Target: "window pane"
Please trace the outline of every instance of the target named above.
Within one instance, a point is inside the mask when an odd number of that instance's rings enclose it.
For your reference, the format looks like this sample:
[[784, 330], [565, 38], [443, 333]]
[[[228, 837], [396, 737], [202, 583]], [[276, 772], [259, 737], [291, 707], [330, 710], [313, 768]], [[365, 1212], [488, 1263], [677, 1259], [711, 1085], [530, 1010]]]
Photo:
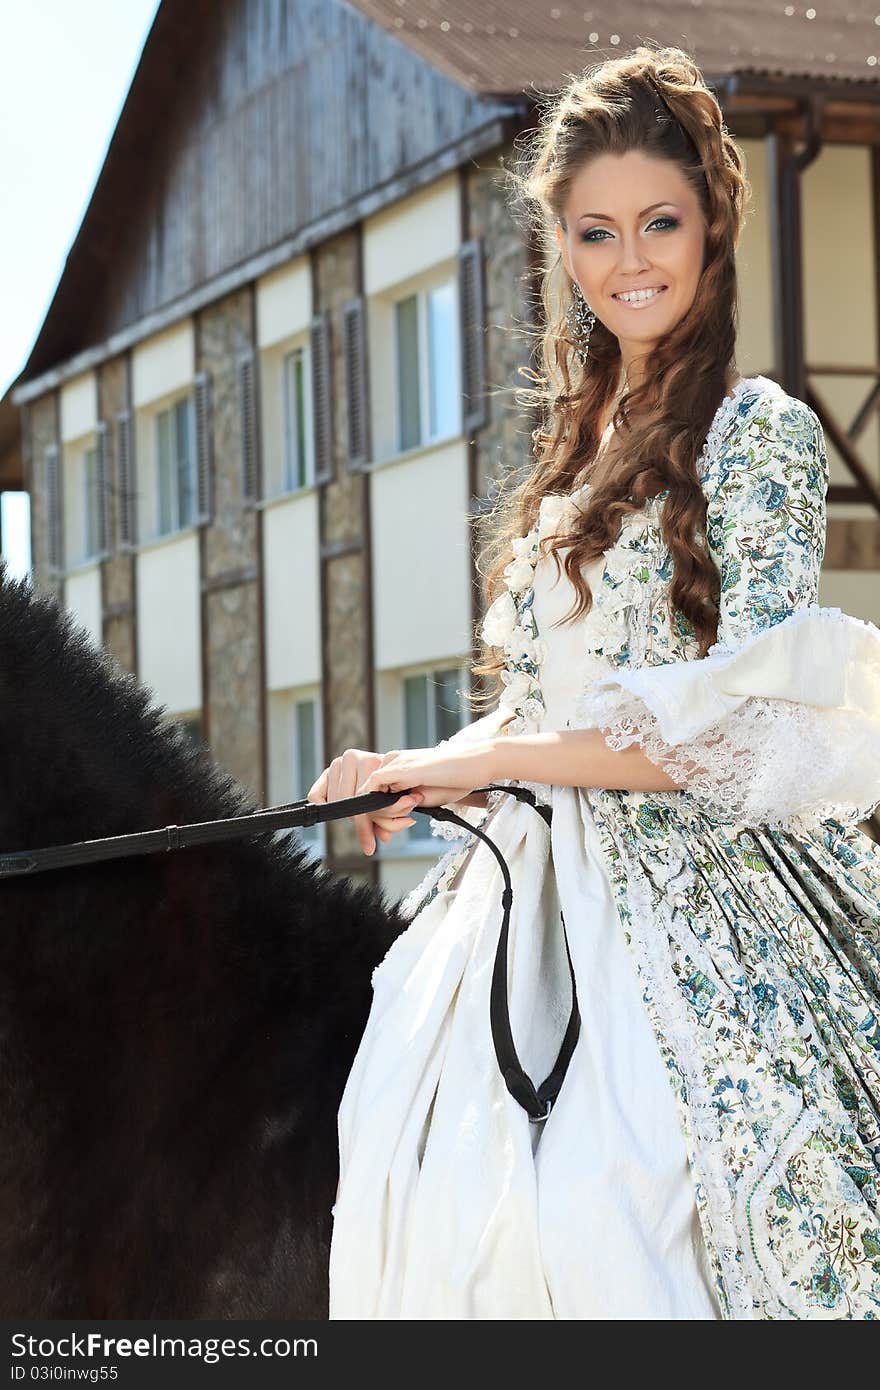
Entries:
[[282, 384], [283, 388], [284, 468], [283, 490], [288, 491], [303, 485], [304, 433], [302, 387], [302, 348], [297, 348], [285, 356], [283, 361]]
[[[316, 702], [312, 699], [295, 703], [295, 751], [298, 773], [298, 786], [294, 795], [295, 800], [305, 799], [307, 792], [318, 776], [316, 729]], [[320, 827], [316, 825], [296, 827], [296, 834], [304, 841], [314, 844], [319, 841]]]
[[297, 751], [300, 785], [298, 796], [303, 798], [318, 776], [315, 716], [316, 712], [314, 700], [310, 699], [296, 703], [297, 737]]
[[158, 534], [166, 534], [176, 527], [175, 507], [176, 503], [176, 490], [173, 470], [174, 464], [171, 433], [172, 421], [172, 410], [166, 410], [159, 413], [156, 418], [157, 460], [158, 502]]
[[461, 697], [457, 693], [462, 683], [462, 672], [456, 667], [435, 672], [433, 679], [436, 719], [436, 742], [449, 737], [462, 727], [461, 706]]
[[32, 564], [30, 542], [31, 529], [30, 514], [30, 493], [10, 490], [0, 493], [0, 536], [2, 540], [2, 551], [10, 576], [17, 579], [30, 576]]
[[282, 491], [288, 491], [294, 486], [295, 466], [293, 435], [293, 424], [295, 408], [295, 402], [292, 384], [292, 354], [287, 354], [282, 361], [282, 426], [283, 432]]
[[188, 397], [176, 403], [175, 409], [175, 425], [178, 493], [179, 497], [178, 525], [182, 527], [192, 524], [195, 514], [195, 463], [194, 452], [192, 398]]
[[397, 372], [398, 394], [398, 421], [400, 449], [404, 450], [415, 447], [421, 443], [419, 374], [418, 324], [418, 305], [417, 296], [413, 295], [397, 303], [396, 310]]
[[306, 486], [306, 446], [305, 423], [305, 384], [304, 353], [300, 348], [297, 352], [295, 365], [296, 377], [296, 409], [297, 431], [297, 470], [296, 477], [298, 486]]
[[88, 559], [97, 553], [99, 546], [98, 523], [98, 507], [97, 448], [89, 448], [84, 454], [84, 533], [83, 558]]
[[[404, 747], [411, 748], [432, 746], [429, 720], [428, 691], [427, 678], [424, 674], [404, 679]], [[430, 835], [430, 828], [426, 816], [414, 816], [416, 824], [407, 828], [404, 833], [408, 842], [423, 840]]]
[[452, 281], [431, 290], [428, 297], [429, 374], [430, 388], [430, 432], [432, 438], [455, 433], [459, 429], [460, 397], [455, 328], [455, 301]]
[[425, 747], [429, 745], [430, 737], [427, 692], [427, 679], [425, 674], [404, 679], [404, 726], [405, 744], [407, 748]]

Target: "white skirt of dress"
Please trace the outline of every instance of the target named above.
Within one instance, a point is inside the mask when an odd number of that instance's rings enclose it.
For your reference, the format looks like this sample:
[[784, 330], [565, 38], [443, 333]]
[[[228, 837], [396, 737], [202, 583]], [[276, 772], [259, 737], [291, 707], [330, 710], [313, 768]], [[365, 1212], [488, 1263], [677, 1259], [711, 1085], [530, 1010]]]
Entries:
[[333, 1215], [330, 1273], [330, 1319], [720, 1319], [676, 1102], [644, 1003], [612, 894], [588, 800], [575, 788], [554, 786], [551, 829], [532, 807], [509, 798], [485, 826], [510, 866], [514, 892], [510, 926], [508, 988], [512, 1032], [521, 1063], [537, 1087], [553, 1066], [569, 1016], [570, 982], [559, 912], [563, 910], [577, 983], [582, 1028], [560, 1093], [546, 1122], [534, 1124], [503, 1085], [490, 1030], [489, 993], [502, 912], [500, 867], [480, 841], [455, 887], [438, 894], [412, 921], [373, 974], [373, 1006], [338, 1109], [340, 1184]]

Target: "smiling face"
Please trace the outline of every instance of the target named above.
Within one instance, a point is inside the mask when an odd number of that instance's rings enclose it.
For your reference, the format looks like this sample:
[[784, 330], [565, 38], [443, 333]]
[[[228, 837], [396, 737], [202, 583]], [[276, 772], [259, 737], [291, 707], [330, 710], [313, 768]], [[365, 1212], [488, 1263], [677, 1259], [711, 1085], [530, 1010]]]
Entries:
[[[637, 359], [647, 357], [653, 344], [682, 318], [695, 298], [704, 258], [705, 223], [698, 199], [677, 163], [650, 157], [636, 150], [622, 155], [602, 154], [592, 159], [573, 177], [565, 210], [566, 230], [557, 221], [555, 230], [565, 268], [580, 287], [588, 306], [618, 339], [629, 385], [635, 385], [641, 370], [629, 371]], [[660, 292], [629, 305], [618, 297], [623, 292], [661, 287]]]

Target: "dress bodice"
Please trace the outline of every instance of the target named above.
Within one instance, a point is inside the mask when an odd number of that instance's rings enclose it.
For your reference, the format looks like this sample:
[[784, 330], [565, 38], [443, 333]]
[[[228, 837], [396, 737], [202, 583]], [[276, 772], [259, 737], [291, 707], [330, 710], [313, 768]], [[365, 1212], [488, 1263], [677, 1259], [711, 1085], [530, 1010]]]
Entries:
[[500, 702], [515, 714], [507, 728], [508, 733], [532, 733], [565, 728], [586, 685], [624, 665], [631, 666], [687, 658], [696, 654], [696, 635], [682, 616], [673, 628], [664, 601], [672, 575], [672, 558], [660, 531], [665, 492], [649, 500], [641, 510], [624, 515], [617, 540], [602, 556], [581, 568], [593, 596], [589, 611], [560, 624], [576, 604], [577, 594], [562, 565], [568, 546], [553, 556], [541, 544], [548, 536], [569, 530], [576, 508], [589, 489], [588, 483], [568, 496], [546, 495], [541, 500], [538, 520], [528, 535], [514, 542], [515, 559], [507, 568], [508, 590], [489, 608], [482, 633], [489, 641], [504, 646], [507, 661], [502, 676], [506, 690]]
[[[552, 555], [538, 560], [534, 574], [533, 610], [536, 624], [544, 645], [541, 686], [544, 706], [540, 722], [541, 730], [564, 728], [584, 684], [584, 668], [587, 657], [584, 628], [585, 616], [562, 621], [575, 607], [577, 594], [563, 567], [564, 559], [568, 552], [568, 547], [558, 552], [559, 567]], [[605, 561], [602, 557], [583, 567], [582, 572], [594, 594], [601, 582]]]

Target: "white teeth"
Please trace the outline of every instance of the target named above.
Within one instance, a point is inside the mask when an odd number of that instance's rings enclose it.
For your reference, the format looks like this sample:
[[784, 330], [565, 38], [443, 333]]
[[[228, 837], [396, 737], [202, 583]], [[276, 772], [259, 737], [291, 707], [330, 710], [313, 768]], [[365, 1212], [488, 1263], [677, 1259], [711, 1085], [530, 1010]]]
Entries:
[[624, 302], [637, 302], [649, 299], [660, 293], [663, 287], [654, 287], [654, 288], [625, 293], [615, 294], [614, 297]]

